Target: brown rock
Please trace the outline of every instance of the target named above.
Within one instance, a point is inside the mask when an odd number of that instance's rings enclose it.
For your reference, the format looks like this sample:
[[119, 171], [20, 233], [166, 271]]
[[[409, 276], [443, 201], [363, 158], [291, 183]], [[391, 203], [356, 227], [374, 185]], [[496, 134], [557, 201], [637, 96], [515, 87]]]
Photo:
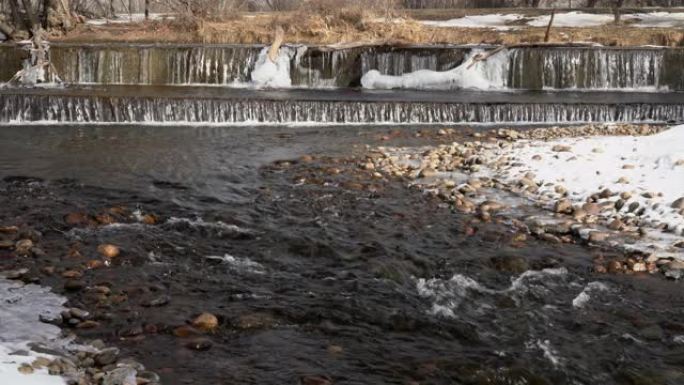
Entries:
[[98, 246], [97, 251], [102, 255], [107, 258], [113, 258], [117, 257], [120, 253], [120, 249], [116, 246], [111, 244], [102, 244]]
[[173, 330], [173, 335], [177, 337], [182, 338], [196, 337], [201, 335], [202, 333], [200, 331], [193, 327], [189, 325], [183, 325], [178, 327]]
[[219, 324], [218, 318], [214, 315], [210, 313], [202, 313], [192, 321], [192, 325], [196, 328], [202, 331], [207, 332], [211, 332], [215, 331]]
[[596, 243], [605, 241], [610, 235], [609, 233], [597, 231], [594, 231], [589, 234], [589, 239], [588, 237], [589, 242]]
[[568, 199], [560, 199], [555, 203], [554, 207], [554, 211], [558, 213], [571, 214], [572, 214], [573, 211], [573, 207], [572, 202]]
[[79, 271], [75, 270], [67, 270], [62, 273], [62, 277], [69, 279], [77, 279], [82, 277], [83, 275], [83, 273]]
[[328, 353], [333, 354], [341, 354], [344, 350], [341, 346], [337, 345], [329, 345], [327, 349]]
[[114, 217], [109, 214], [104, 213], [106, 214], [101, 214], [96, 216], [95, 219], [98, 223], [102, 225], [106, 225], [116, 223], [116, 221]]
[[678, 210], [684, 209], [684, 197], [678, 199], [673, 202], [671, 207]]
[[607, 268], [608, 272], [613, 273], [617, 273], [622, 271], [623, 270], [623, 266], [621, 262], [617, 260], [611, 260], [608, 264]]
[[0, 226], [0, 233], [4, 233], [8, 234], [15, 233], [19, 231], [19, 228], [16, 226]]
[[608, 228], [612, 230], [618, 231], [624, 228], [624, 223], [619, 219], [614, 219], [608, 226]]
[[96, 328], [100, 326], [100, 323], [96, 321], [89, 320], [78, 323], [76, 326], [76, 328], [81, 329], [91, 329]]
[[67, 225], [72, 226], [85, 226], [90, 225], [91, 221], [87, 214], [78, 212], [80, 213], [70, 213], [66, 215], [64, 219]]

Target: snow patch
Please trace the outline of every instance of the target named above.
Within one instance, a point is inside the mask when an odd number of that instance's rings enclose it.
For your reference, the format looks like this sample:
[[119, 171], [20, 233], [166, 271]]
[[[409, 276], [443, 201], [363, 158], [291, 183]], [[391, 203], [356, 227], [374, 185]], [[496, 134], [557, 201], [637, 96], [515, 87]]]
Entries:
[[18, 370], [22, 364], [30, 364], [39, 357], [53, 358], [47, 355], [39, 354], [31, 351], [30, 345], [34, 344], [43, 345], [48, 347], [63, 346], [64, 342], [60, 338], [60, 329], [54, 325], [46, 324], [40, 321], [41, 316], [51, 318], [58, 316], [63, 309], [62, 305], [66, 300], [62, 297], [52, 293], [49, 289], [35, 285], [25, 285], [21, 283], [0, 279], [0, 298], [2, 298], [0, 308], [0, 384], [23, 385], [62, 385], [66, 383], [60, 376], [50, 376], [46, 369], [35, 370], [32, 374], [22, 374]]
[[[644, 210], [641, 219], [653, 225], [666, 225], [668, 229], [676, 234], [684, 233], [684, 217], [672, 205], [679, 197], [684, 199], [684, 124], [652, 136], [629, 136], [574, 138], [544, 142], [538, 141], [522, 142], [521, 146], [515, 146], [499, 151], [496, 156], [510, 158], [510, 166], [505, 177], [510, 182], [516, 181], [529, 172], [534, 173], [536, 182], [541, 182], [538, 196], [560, 196], [554, 191], [555, 185], [562, 185], [568, 192], [567, 198], [577, 204], [583, 204], [588, 197], [605, 189], [615, 193], [628, 192], [633, 196], [626, 204], [638, 203], [639, 210]], [[552, 150], [558, 146], [569, 146], [570, 152], [559, 152]], [[620, 196], [612, 196], [609, 200], [617, 201]], [[541, 154], [542, 160], [533, 159]]]
[[423, 24], [430, 26], [446, 28], [450, 27], [465, 28], [491, 28], [499, 30], [506, 30], [513, 29], [513, 26], [507, 26], [508, 23], [522, 19], [524, 16], [517, 14], [490, 14], [488, 15], [477, 15], [467, 16], [460, 18], [443, 21], [424, 21]]
[[[614, 21], [614, 16], [606, 14], [595, 14], [572, 11], [574, 12], [559, 13], [554, 16], [553, 27], [594, 27], [604, 25]], [[529, 26], [538, 27], [546, 27], [549, 23], [551, 15], [544, 15], [533, 19], [527, 23]]]

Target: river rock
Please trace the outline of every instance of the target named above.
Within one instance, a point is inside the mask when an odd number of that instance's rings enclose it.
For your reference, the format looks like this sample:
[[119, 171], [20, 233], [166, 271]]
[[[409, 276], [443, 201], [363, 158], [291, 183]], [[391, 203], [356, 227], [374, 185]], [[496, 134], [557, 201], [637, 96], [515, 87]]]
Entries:
[[100, 366], [104, 366], [109, 365], [115, 363], [118, 357], [119, 353], [119, 348], [108, 348], [102, 350], [95, 355], [94, 359], [96, 363]]
[[219, 324], [218, 318], [214, 315], [210, 313], [202, 313], [192, 321], [192, 325], [196, 328], [202, 331], [207, 332], [211, 332], [215, 331]]
[[684, 209], [684, 197], [678, 199], [673, 202], [671, 207], [678, 210]]
[[562, 200], [558, 200], [554, 206], [554, 211], [558, 213], [571, 214], [572, 214], [573, 210], [573, 206], [571, 201], [568, 199], [560, 199]]
[[555, 145], [552, 147], [552, 151], [555, 152], [571, 152], [572, 150], [572, 148], [570, 146], [566, 145]]
[[135, 369], [128, 367], [121, 367], [113, 370], [105, 375], [102, 382], [102, 385], [137, 385], [136, 376], [137, 372]]
[[117, 257], [120, 253], [120, 249], [116, 246], [111, 244], [102, 244], [98, 246], [97, 250], [100, 254], [109, 259]]
[[33, 248], [34, 244], [32, 240], [28, 239], [22, 239], [15, 244], [15, 250], [18, 255], [22, 256], [26, 256], [31, 255], [31, 249]]

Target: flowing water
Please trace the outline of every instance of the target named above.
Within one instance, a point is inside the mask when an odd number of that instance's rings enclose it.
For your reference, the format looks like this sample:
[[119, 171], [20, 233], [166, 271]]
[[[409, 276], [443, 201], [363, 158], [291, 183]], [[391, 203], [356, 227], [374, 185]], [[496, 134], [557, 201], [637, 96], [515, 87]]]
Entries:
[[[405, 181], [384, 178], [358, 167], [369, 146], [414, 146], [469, 137], [473, 124], [575, 124], [581, 122], [683, 122], [684, 108], [681, 49], [511, 48], [497, 78], [504, 79], [506, 91], [364, 91], [357, 89], [362, 75], [374, 68], [387, 75], [400, 75], [418, 70], [447, 71], [461, 66], [473, 47], [363, 47], [351, 49], [297, 48], [290, 65], [293, 84], [308, 89], [264, 90], [245, 87], [261, 46], [54, 45], [50, 54], [69, 86], [26, 89], [7, 87], [0, 90], [0, 225], [30, 226], [40, 231], [43, 256], [19, 259], [0, 249], [0, 270], [26, 266], [39, 282], [68, 297], [70, 305], [91, 310], [100, 327], [74, 330], [83, 339], [103, 339], [160, 374], [163, 384], [286, 384], [647, 385], [684, 384], [684, 295], [679, 284], [657, 275], [601, 275], [592, 272], [592, 256], [621, 256], [618, 251], [529, 240], [518, 243], [516, 231], [506, 223], [481, 223], [469, 215], [453, 212], [438, 199], [405, 187]], [[123, 253], [108, 266], [85, 270], [84, 286], [107, 286], [113, 294], [105, 299], [89, 290], [68, 291], [60, 274], [46, 274], [44, 267], [53, 265], [58, 272], [84, 266], [102, 242], [119, 245]], [[221, 327], [205, 337], [204, 351], [191, 350], [175, 330], [203, 311], [218, 315]], [[118, 224], [66, 224], [65, 216], [76, 213], [117, 213]], [[0, 72], [21, 62], [22, 52], [4, 47]], [[434, 123], [458, 125], [456, 138], [444, 138]], [[154, 224], [141, 221], [145, 214], [157, 216]]]
[[[88, 285], [106, 284], [128, 296], [127, 302], [94, 309], [102, 328], [78, 331], [83, 338], [105, 338], [162, 375], [165, 384], [284, 384], [326, 377], [338, 384], [384, 383], [491, 384], [680, 384], [683, 380], [684, 297], [678, 285], [656, 276], [607, 276], [590, 273], [590, 254], [611, 252], [530, 241], [522, 246], [510, 246], [512, 234], [504, 225], [479, 224], [474, 233], [467, 216], [452, 213], [436, 201], [416, 191], [407, 191], [400, 182], [383, 182], [360, 175], [354, 163], [339, 162], [391, 130], [374, 127], [154, 127], [100, 126], [7, 126], [0, 130], [0, 212], [4, 221], [31, 224], [43, 233], [44, 263], [63, 264], [62, 256], [76, 242], [87, 255], [101, 242], [118, 243], [125, 252], [111, 267], [89, 271], [84, 279]], [[61, 217], [74, 210], [95, 213], [112, 206], [124, 206], [161, 216], [157, 226], [137, 223], [70, 230]], [[170, 330], [203, 310], [219, 315], [222, 323], [209, 352], [190, 352]], [[392, 144], [416, 144], [415, 128], [408, 128]], [[163, 294], [171, 299], [164, 307], [144, 307], [149, 298]], [[137, 327], [149, 327], [144, 338], [119, 338]], [[86, 293], [70, 295], [74, 302], [88, 307], [94, 299]], [[314, 161], [295, 161], [303, 154], [314, 154]], [[57, 278], [46, 276], [42, 283], [57, 282]]]

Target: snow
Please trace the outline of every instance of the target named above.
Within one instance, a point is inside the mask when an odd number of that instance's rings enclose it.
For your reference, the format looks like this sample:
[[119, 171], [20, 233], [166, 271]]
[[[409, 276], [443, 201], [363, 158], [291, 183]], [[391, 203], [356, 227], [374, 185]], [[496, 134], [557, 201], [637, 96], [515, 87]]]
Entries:
[[292, 83], [290, 75], [290, 61], [293, 54], [292, 50], [286, 47], [281, 47], [279, 51], [278, 56], [275, 62], [271, 61], [268, 55], [269, 47], [265, 47], [260, 53], [254, 68], [251, 74], [251, 78], [254, 85], [258, 87], [269, 88], [290, 88]]
[[[592, 27], [604, 25], [614, 21], [614, 16], [606, 14], [593, 14], [574, 11], [573, 12], [559, 13], [554, 16], [553, 27]], [[546, 27], [549, 23], [550, 19], [550, 15], [545, 15], [534, 18], [529, 22], [527, 24], [534, 27]]]
[[[476, 15], [444, 21], [436, 21], [432, 20], [422, 21], [423, 25], [447, 28], [490, 28], [500, 30], [510, 30], [519, 28], [525, 25], [533, 27], [547, 27], [551, 15], [545, 15], [533, 17], [528, 17], [518, 14], [490, 14], [488, 15]], [[648, 13], [622, 14], [622, 21], [630, 26], [644, 28], [684, 28], [684, 12], [652, 12]], [[609, 24], [614, 21], [614, 15], [608, 14], [587, 13], [578, 11], [572, 11], [554, 15], [553, 27], [595, 27]], [[510, 25], [513, 21], [517, 25]]]
[[52, 293], [46, 288], [35, 285], [25, 285], [0, 278], [0, 297], [2, 301], [0, 308], [0, 384], [23, 385], [62, 385], [66, 383], [60, 376], [49, 376], [46, 369], [37, 370], [31, 374], [22, 374], [17, 369], [23, 364], [30, 364], [39, 356], [50, 358], [50, 356], [33, 352], [29, 349], [29, 344], [38, 344], [50, 346], [62, 344], [58, 327], [40, 322], [39, 315], [53, 317], [59, 314], [63, 309], [64, 298]]
[[[545, 142], [537, 141], [524, 142], [521, 146], [502, 151], [498, 156], [509, 157], [513, 165], [509, 170], [508, 177], [512, 182], [528, 172], [535, 173], [535, 180], [543, 183], [538, 195], [555, 194], [554, 185], [559, 184], [568, 190], [568, 199], [578, 204], [583, 203], [588, 197], [601, 191], [606, 188], [615, 193], [630, 192], [632, 197], [627, 203], [637, 202], [645, 211], [641, 218], [654, 224], [666, 224], [669, 229], [680, 235], [684, 229], [684, 217], [671, 207], [674, 201], [684, 196], [684, 124], [652, 136], [630, 136], [575, 138]], [[555, 152], [551, 149], [557, 145], [566, 145], [571, 147], [571, 152]], [[535, 155], [542, 155], [542, 160], [533, 160]], [[643, 196], [650, 192], [652, 197]], [[607, 199], [617, 200], [619, 196]]]
[[524, 17], [518, 14], [490, 14], [488, 15], [478, 15], [466, 16], [462, 18], [453, 19], [445, 21], [425, 21], [423, 24], [436, 27], [449, 27], [472, 28], [491, 28], [499, 30], [505, 30], [512, 29], [512, 26], [508, 26], [507, 24], [521, 19]]
[[508, 62], [508, 51], [504, 50], [497, 53], [482, 61], [474, 61], [475, 56], [485, 52], [475, 48], [461, 65], [451, 70], [443, 71], [420, 70], [398, 76], [384, 75], [376, 70], [369, 71], [361, 79], [362, 87], [369, 89], [500, 89], [505, 88], [505, 78]]
[[[86, 20], [86, 24], [93, 25], [119, 24], [130, 23], [139, 23], [145, 21], [145, 17], [144, 13], [135, 13], [131, 14], [116, 14], [116, 17], [111, 19], [106, 18]], [[150, 13], [149, 16], [149, 20], [158, 20], [171, 19], [175, 18], [174, 14]]]
[[654, 12], [652, 13], [641, 13], [630, 15], [626, 15], [626, 20], [632, 20], [635, 22], [631, 26], [643, 27], [648, 28], [648, 27], [671, 28], [675, 27], [680, 28], [684, 28], [684, 13]]

